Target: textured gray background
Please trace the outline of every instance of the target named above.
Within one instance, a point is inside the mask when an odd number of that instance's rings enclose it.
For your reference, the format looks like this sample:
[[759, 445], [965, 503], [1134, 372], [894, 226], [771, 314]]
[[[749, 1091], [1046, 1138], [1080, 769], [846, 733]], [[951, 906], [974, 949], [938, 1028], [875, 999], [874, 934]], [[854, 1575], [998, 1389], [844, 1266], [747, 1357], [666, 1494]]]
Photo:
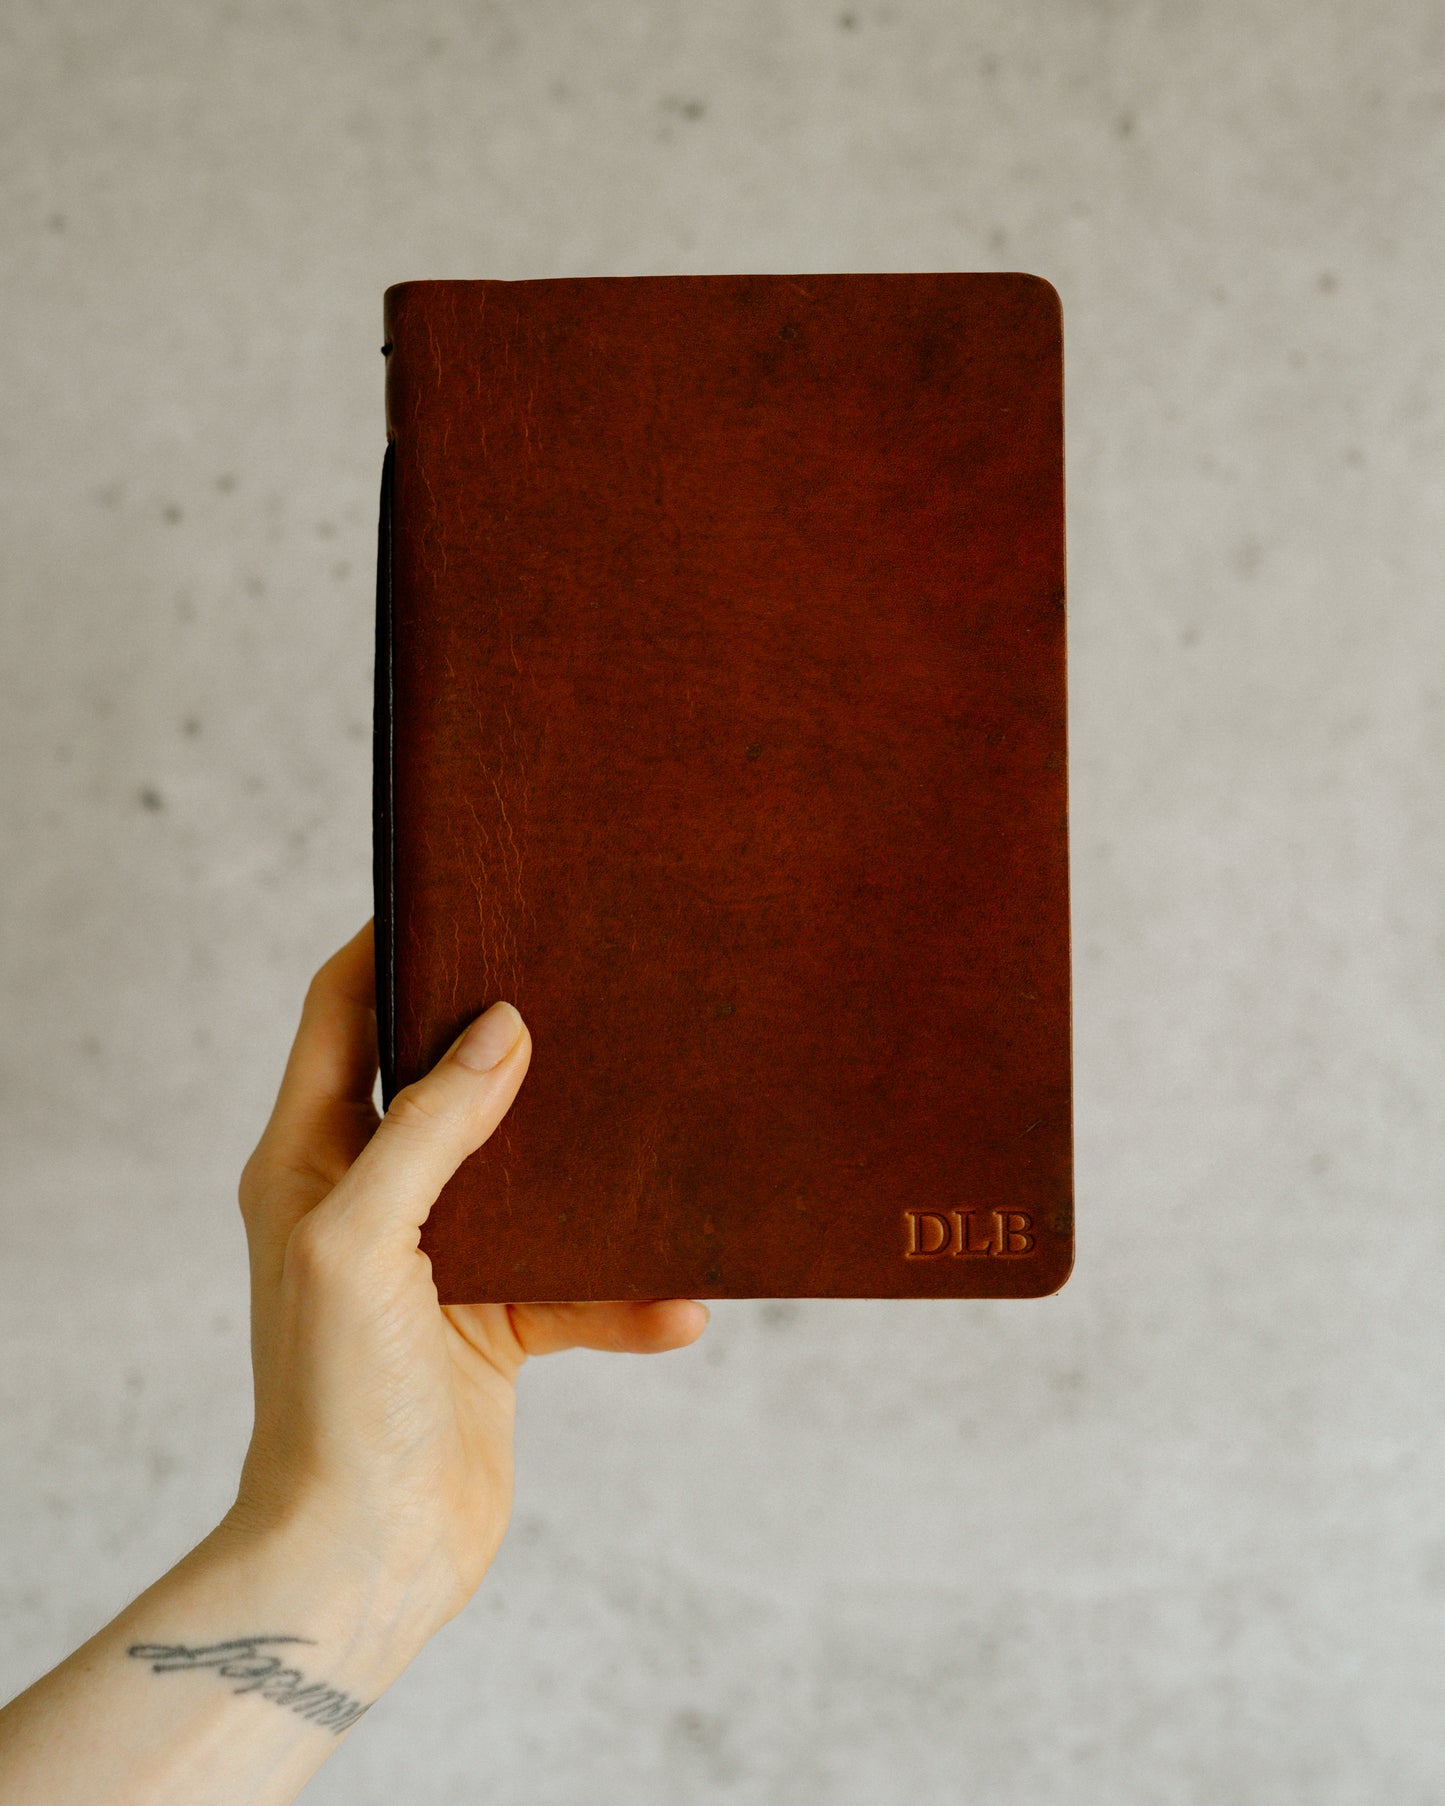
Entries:
[[963, 268], [1037, 271], [1065, 303], [1069, 487], [1079, 1266], [1062, 1295], [1026, 1305], [724, 1303], [698, 1347], [649, 1362], [570, 1353], [524, 1373], [517, 1516], [493, 1574], [310, 1785], [316, 1802], [657, 1803], [1433, 1803], [1445, 1799], [1442, 1113], [1445, 1109], [1441, 302], [1445, 15], [1431, 0], [893, 4], [393, 4], [15, 0], [4, 10], [0, 550], [3, 567], [3, 1466], [0, 1694], [27, 1685], [191, 1546], [229, 1503], [249, 1429], [246, 1270], [234, 1181], [269, 1107], [309, 973], [368, 916], [371, 593], [381, 422], [380, 291], [403, 277]]

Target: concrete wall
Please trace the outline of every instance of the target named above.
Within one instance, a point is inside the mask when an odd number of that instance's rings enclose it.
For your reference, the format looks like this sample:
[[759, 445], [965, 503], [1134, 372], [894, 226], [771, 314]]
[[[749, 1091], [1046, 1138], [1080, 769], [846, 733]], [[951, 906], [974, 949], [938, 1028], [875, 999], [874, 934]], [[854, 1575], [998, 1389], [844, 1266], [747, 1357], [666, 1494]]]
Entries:
[[1441, 357], [1445, 14], [1429, 0], [1102, 0], [372, 3], [356, 0], [34, 0], [5, 10], [0, 365], [0, 879], [4, 900], [1, 1694], [19, 1691], [170, 1565], [229, 1504], [249, 1429], [246, 1269], [234, 1181], [266, 1115], [310, 971], [368, 916], [371, 590], [381, 425], [380, 291], [403, 277], [965, 268], [1046, 274], [1066, 307], [1080, 1261], [1061, 1296], [1026, 1305], [724, 1303], [700, 1346], [652, 1362], [570, 1353], [523, 1375], [518, 1510], [502, 1556], [472, 1606], [428, 1648], [309, 1787], [319, 1802], [1058, 1806], [1413, 1804], [1445, 1799], [1445, 1333], [1442, 1329], [1445, 883], [1445, 433]]

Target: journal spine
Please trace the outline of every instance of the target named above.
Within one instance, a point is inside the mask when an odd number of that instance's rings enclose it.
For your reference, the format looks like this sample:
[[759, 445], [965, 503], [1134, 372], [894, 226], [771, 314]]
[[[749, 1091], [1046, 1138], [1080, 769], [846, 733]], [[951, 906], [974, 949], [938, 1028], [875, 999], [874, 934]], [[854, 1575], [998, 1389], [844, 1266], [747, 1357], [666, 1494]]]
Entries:
[[383, 1111], [388, 1107], [395, 1090], [394, 836], [393, 831], [394, 775], [392, 552], [392, 507], [395, 442], [389, 438], [383, 460], [378, 525], [373, 732], [373, 873], [377, 1032]]

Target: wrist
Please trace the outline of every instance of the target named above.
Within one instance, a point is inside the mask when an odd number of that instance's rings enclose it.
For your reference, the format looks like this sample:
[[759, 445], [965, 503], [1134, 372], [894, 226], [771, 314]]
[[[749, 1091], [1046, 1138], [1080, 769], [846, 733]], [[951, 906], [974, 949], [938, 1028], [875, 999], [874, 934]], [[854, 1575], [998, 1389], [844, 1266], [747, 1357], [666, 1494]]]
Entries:
[[0, 1712], [0, 1790], [18, 1806], [69, 1800], [145, 1800], [151, 1806], [225, 1800], [265, 1806], [290, 1802], [344, 1734], [396, 1679], [445, 1617], [432, 1563], [359, 1557], [333, 1529], [299, 1520], [263, 1526], [239, 1511], [221, 1524], [99, 1632]]
[[380, 1694], [405, 1668], [435, 1632], [453, 1616], [445, 1566], [438, 1555], [409, 1549], [386, 1556], [354, 1543], [320, 1513], [261, 1523], [234, 1507], [188, 1557], [240, 1601], [248, 1601], [257, 1624], [280, 1624], [279, 1614], [332, 1651], [332, 1663], [347, 1679], [353, 1691], [369, 1689], [368, 1698]]

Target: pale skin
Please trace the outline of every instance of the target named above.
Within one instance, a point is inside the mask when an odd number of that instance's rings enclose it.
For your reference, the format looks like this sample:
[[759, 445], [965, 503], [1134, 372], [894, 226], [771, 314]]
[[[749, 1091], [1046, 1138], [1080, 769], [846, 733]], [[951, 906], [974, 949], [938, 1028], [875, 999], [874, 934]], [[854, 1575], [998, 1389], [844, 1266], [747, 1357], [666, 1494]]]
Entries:
[[270, 1806], [288, 1802], [435, 1632], [467, 1605], [495, 1557], [511, 1514], [516, 1376], [528, 1357], [579, 1347], [646, 1354], [681, 1348], [700, 1336], [709, 1315], [701, 1302], [440, 1305], [419, 1232], [445, 1181], [496, 1129], [523, 1083], [533, 1050], [528, 1029], [511, 1005], [498, 1004], [378, 1118], [372, 1099], [377, 1070], [372, 923], [367, 923], [313, 978], [271, 1117], [243, 1172], [238, 1192], [250, 1257], [255, 1423], [234, 1503], [213, 1532], [80, 1648], [0, 1711], [0, 1797], [13, 1806]]

